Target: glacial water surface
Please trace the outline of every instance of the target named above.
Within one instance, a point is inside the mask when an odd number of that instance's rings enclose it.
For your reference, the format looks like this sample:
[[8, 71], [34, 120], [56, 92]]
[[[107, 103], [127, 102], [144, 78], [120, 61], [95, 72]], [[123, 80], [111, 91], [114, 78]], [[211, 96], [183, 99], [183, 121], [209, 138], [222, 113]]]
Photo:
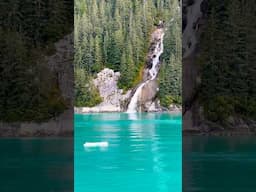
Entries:
[[[99, 114], [75, 115], [75, 192], [137, 192], [141, 191], [150, 192], [181, 192], [181, 165], [182, 161], [181, 156], [182, 152], [181, 125], [181, 116], [177, 115], [150, 113], [137, 113], [133, 114], [121, 113], [109, 113], [107, 114]], [[84, 142], [107, 142], [109, 146], [83, 147]]]
[[73, 192], [74, 183], [73, 176], [73, 138], [0, 138], [0, 149], [1, 153], [0, 158], [0, 192], [69, 192]]
[[256, 192], [256, 187], [256, 136], [232, 136], [228, 137], [220, 136], [187, 136], [183, 138], [183, 191], [186, 192]]

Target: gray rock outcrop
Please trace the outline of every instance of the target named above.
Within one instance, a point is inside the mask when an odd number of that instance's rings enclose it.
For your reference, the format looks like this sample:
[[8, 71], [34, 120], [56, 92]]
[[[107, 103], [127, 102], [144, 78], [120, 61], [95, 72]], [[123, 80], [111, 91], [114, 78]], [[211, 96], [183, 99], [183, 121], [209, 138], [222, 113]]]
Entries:
[[57, 117], [50, 119], [48, 121], [37, 123], [39, 122], [18, 122], [12, 123], [0, 122], [0, 137], [28, 137], [59, 136], [73, 136], [73, 125], [74, 127], [73, 119], [74, 115], [73, 108], [73, 86], [74, 82], [73, 65], [73, 34], [69, 34], [62, 39], [55, 43], [55, 53], [50, 56], [45, 56], [45, 60], [47, 63], [50, 70], [56, 78], [59, 87], [62, 95], [69, 104], [69, 108]]
[[99, 91], [101, 98], [102, 96], [103, 102], [99, 105], [102, 106], [113, 106], [120, 107], [120, 100], [122, 100], [123, 96], [123, 90], [118, 88], [117, 84], [120, 76], [120, 74], [119, 72], [115, 72], [111, 69], [106, 68], [97, 74], [97, 78], [93, 80], [93, 82], [95, 86]]
[[200, 108], [199, 103], [197, 99], [197, 93], [200, 82], [200, 67], [195, 61], [197, 55], [199, 51], [198, 46], [200, 36], [204, 28], [206, 20], [207, 4], [207, 0], [196, 0], [192, 1], [188, 0], [184, 0], [182, 3], [183, 25], [182, 46], [183, 50], [182, 67], [182, 80], [184, 89], [182, 90], [183, 108], [183, 129], [190, 129], [199, 126], [199, 122], [202, 117], [201, 117], [199, 109]]

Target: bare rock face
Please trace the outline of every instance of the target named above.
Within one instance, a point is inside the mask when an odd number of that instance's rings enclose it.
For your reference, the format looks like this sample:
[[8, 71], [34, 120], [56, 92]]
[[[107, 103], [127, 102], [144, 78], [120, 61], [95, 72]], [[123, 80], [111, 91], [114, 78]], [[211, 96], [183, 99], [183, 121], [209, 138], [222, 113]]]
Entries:
[[155, 99], [153, 102], [151, 101], [145, 103], [145, 107], [147, 112], [157, 112], [162, 111], [161, 104], [160, 106], [160, 101], [159, 99]]
[[[63, 112], [60, 116], [55, 119], [51, 120], [40, 125], [41, 128], [39, 132], [43, 134], [45, 129], [45, 134], [47, 133], [51, 135], [59, 135], [64, 134], [70, 132], [69, 134], [73, 134], [73, 119], [74, 113], [73, 109], [74, 93], [73, 84], [74, 86], [74, 71], [73, 60], [74, 50], [73, 33], [72, 33], [65, 36], [65, 37], [54, 44], [56, 50], [55, 54], [54, 54], [49, 57], [47, 57], [48, 65], [51, 71], [55, 74], [58, 85], [61, 91], [62, 96], [69, 102], [69, 109]], [[39, 125], [31, 124], [31, 130], [33, 126], [37, 127]], [[55, 131], [50, 132], [50, 128]], [[49, 127], [48, 129], [44, 127]]]
[[55, 43], [56, 54], [55, 52], [55, 54], [51, 56], [46, 58], [48, 62], [48, 65], [50, 69], [54, 74], [55, 75], [58, 82], [57, 82], [60, 88], [62, 95], [65, 99], [69, 100], [71, 105], [72, 105], [74, 97], [73, 90], [74, 78], [73, 57], [74, 50], [73, 45], [73, 32], [62, 39]]
[[159, 90], [157, 82], [155, 78], [154, 80], [149, 80], [143, 87], [141, 91], [141, 94], [138, 101], [139, 105], [141, 111], [153, 112], [160, 111], [161, 109], [160, 102], [156, 97], [158, 90]]
[[200, 30], [202, 25], [204, 24], [205, 12], [207, 8], [207, 1], [205, 0], [185, 0], [181, 3], [183, 3], [183, 33], [182, 42], [183, 54], [183, 58], [187, 58], [188, 57], [196, 51], [198, 42], [198, 37], [200, 36], [201, 30]]
[[113, 112], [120, 112], [124, 110], [122, 105], [124, 105], [124, 102], [129, 99], [131, 94], [131, 90], [129, 90], [124, 94], [122, 89], [119, 89], [117, 83], [118, 85], [118, 80], [120, 76], [120, 72], [115, 72], [111, 69], [107, 68], [104, 68], [103, 70], [98, 73], [96, 78], [93, 81], [93, 83], [98, 90], [101, 97], [103, 101], [98, 105], [93, 107], [75, 107], [75, 113], [92, 113]]
[[108, 104], [112, 105], [119, 106], [119, 102], [122, 91], [121, 89], [118, 89], [117, 83], [119, 76], [120, 78], [120, 73], [118, 72], [114, 72], [113, 70], [106, 68], [97, 74], [97, 78], [93, 80], [94, 85], [98, 88], [100, 95], [103, 99], [103, 103], [100, 105], [104, 105]]
[[199, 103], [197, 99], [196, 93], [200, 83], [200, 70], [199, 65], [195, 63], [196, 56], [200, 51], [198, 48], [199, 39], [205, 25], [207, 14], [207, 6], [208, 8], [207, 0], [185, 0], [182, 2], [183, 26], [183, 35], [182, 39], [183, 55], [182, 80], [184, 88], [182, 93], [183, 103], [183, 128], [190, 128], [197, 127], [199, 123], [199, 119], [202, 118], [198, 109], [200, 108]]
[[97, 78], [93, 80], [94, 85], [96, 86], [99, 91], [101, 98], [102, 96], [103, 102], [98, 105], [95, 110], [99, 112], [122, 111], [121, 110], [121, 105], [124, 100], [128, 98], [129, 98], [130, 92], [129, 90], [126, 94], [123, 94], [123, 90], [118, 88], [118, 85], [117, 85], [120, 74], [119, 72], [115, 72], [111, 69], [106, 68], [97, 74]]
[[146, 102], [150, 101], [152, 102], [155, 98], [156, 95], [159, 88], [158, 87], [157, 81], [154, 79], [155, 80], [151, 80], [143, 86], [141, 94], [140, 102], [142, 103], [146, 103]]

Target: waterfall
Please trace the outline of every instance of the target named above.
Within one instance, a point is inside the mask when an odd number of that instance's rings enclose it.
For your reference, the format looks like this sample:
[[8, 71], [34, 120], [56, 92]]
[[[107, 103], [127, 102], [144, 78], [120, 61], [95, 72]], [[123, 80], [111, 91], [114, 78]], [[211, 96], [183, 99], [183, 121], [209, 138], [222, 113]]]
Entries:
[[127, 112], [129, 113], [133, 113], [137, 112], [137, 107], [138, 101], [141, 91], [143, 87], [146, 83], [145, 81], [144, 83], [143, 83], [139, 86], [131, 99], [131, 100], [128, 106]]
[[151, 78], [150, 79], [145, 81], [139, 86], [138, 87], [135, 92], [131, 99], [131, 100], [128, 106], [127, 113], [133, 113], [137, 112], [138, 108], [138, 103], [141, 96], [141, 93], [145, 84], [147, 84], [150, 80], [154, 80], [157, 76], [159, 71], [160, 57], [164, 50], [163, 42], [164, 34], [164, 30], [163, 28], [159, 28], [155, 30], [152, 35], [153, 41], [152, 39], [153, 43], [156, 41], [157, 41], [156, 43], [153, 51], [150, 55], [152, 66], [149, 70], [148, 72]]
[[164, 33], [162, 33], [160, 37], [160, 41], [157, 44], [156, 48], [155, 48], [153, 57], [152, 66], [150, 70], [149, 69], [149, 73], [151, 76], [151, 80], [155, 79], [158, 73], [157, 65], [160, 63], [160, 57], [163, 52], [164, 48], [163, 47], [163, 41]]

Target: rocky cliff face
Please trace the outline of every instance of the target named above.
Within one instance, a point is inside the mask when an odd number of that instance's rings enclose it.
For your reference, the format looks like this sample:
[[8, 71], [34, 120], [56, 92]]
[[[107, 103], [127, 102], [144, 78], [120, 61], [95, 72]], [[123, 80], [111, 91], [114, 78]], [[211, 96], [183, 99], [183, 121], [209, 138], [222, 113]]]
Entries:
[[46, 58], [48, 62], [48, 65], [50, 69], [54, 74], [56, 76], [57, 84], [58, 84], [61, 91], [63, 97], [70, 102], [70, 105], [72, 105], [74, 97], [73, 91], [74, 77], [74, 72], [73, 59], [74, 51], [73, 44], [74, 46], [73, 37], [73, 33], [66, 36], [62, 39], [59, 41], [55, 43], [55, 47], [56, 51], [52, 56]]
[[75, 108], [75, 112], [77, 113], [104, 112], [118, 112], [123, 111], [123, 107], [122, 106], [125, 101], [130, 97], [131, 90], [130, 90], [125, 93], [124, 93], [122, 89], [119, 89], [117, 85], [120, 74], [119, 72], [115, 72], [111, 69], [107, 68], [105, 68], [97, 74], [97, 76], [93, 81], [93, 83], [98, 90], [101, 97], [103, 101], [98, 105], [94, 107], [89, 107]]
[[141, 107], [141, 111], [149, 111], [147, 112], [155, 111], [159, 111], [163, 110], [161, 108], [159, 98], [158, 100], [156, 96], [159, 89], [158, 85], [157, 80], [151, 80], [146, 84], [145, 84], [142, 90], [140, 103]]
[[55, 43], [55, 53], [50, 56], [44, 56], [50, 70], [53, 74], [61, 91], [62, 96], [64, 97], [68, 105], [68, 109], [61, 114], [57, 117], [41, 123], [33, 122], [24, 122], [6, 123], [0, 122], [0, 137], [17, 137], [52, 136], [73, 136], [73, 119], [74, 115], [73, 108], [73, 85], [74, 81], [73, 66], [73, 34], [69, 34], [62, 39]]
[[200, 108], [197, 98], [197, 94], [198, 88], [200, 84], [200, 79], [199, 66], [195, 62], [196, 57], [200, 50], [198, 48], [199, 38], [205, 25], [206, 18], [207, 14], [207, 0], [184, 0], [182, 4], [183, 8], [183, 33], [182, 40], [183, 50], [182, 71], [183, 91], [182, 95], [183, 99], [183, 129], [189, 129], [198, 126], [202, 117], [201, 115]]
[[[229, 8], [228, 2], [219, 7], [215, 7], [214, 1], [204, 0], [184, 0], [183, 3], [183, 130], [187, 133], [212, 134], [225, 134], [229, 135], [236, 134], [240, 135], [244, 133], [255, 133], [255, 120], [246, 119], [244, 111], [242, 116], [240, 110], [236, 110], [236, 104], [228, 104], [228, 108], [234, 108], [235, 110], [228, 114], [225, 110], [223, 112], [223, 117], [220, 110], [216, 110], [214, 114], [220, 113], [220, 118], [210, 118], [205, 115], [206, 110], [211, 113], [211, 109], [207, 109], [202, 101], [199, 102], [199, 97], [203, 98], [201, 92], [209, 92], [212, 94], [211, 90], [219, 90], [224, 89], [226, 93], [220, 91], [221, 94], [217, 93], [222, 97], [222, 94], [226, 96], [230, 93], [233, 93], [227, 89], [235, 89], [232, 87], [233, 79], [229, 80], [231, 84], [226, 84], [226, 88], [220, 85], [220, 89], [212, 89], [211, 85], [207, 86], [201, 87], [201, 71], [206, 71], [209, 76], [216, 74], [225, 74], [223, 79], [224, 79], [234, 72], [228, 71], [233, 69], [228, 67], [228, 63], [225, 67], [225, 61], [217, 65], [229, 70], [226, 71], [221, 68], [216, 68], [213, 70], [205, 68], [209, 63], [203, 67], [201, 67], [204, 63], [200, 67], [199, 65], [196, 59], [201, 53], [200, 47], [198, 46], [201, 34], [207, 26], [207, 18], [209, 13], [215, 22], [219, 19], [218, 16], [224, 16], [230, 19], [226, 29], [224, 27], [222, 32], [218, 31], [214, 32], [210, 39], [215, 39], [210, 43], [218, 45], [218, 39], [223, 41], [233, 37], [224, 36], [234, 29], [230, 26], [236, 26], [234, 22], [234, 15], [227, 11], [225, 8]], [[225, 101], [220, 104], [214, 100], [211, 103], [212, 109], [220, 108], [230, 99], [223, 99]], [[223, 59], [230, 53], [226, 53], [221, 48], [222, 52], [219, 57]], [[242, 3], [234, 2], [234, 4], [238, 3], [234, 13], [242, 7]], [[213, 24], [217, 26], [220, 31], [222, 26], [217, 22]], [[205, 78], [203, 83], [205, 85], [211, 80], [206, 78]], [[214, 68], [216, 65], [214, 58], [212, 62]], [[233, 57], [236, 57], [237, 52], [233, 52]], [[242, 77], [236, 72], [237, 78]], [[241, 85], [238, 84], [237, 91]], [[215, 99], [214, 96], [208, 100]], [[226, 114], [230, 116], [223, 118]], [[236, 41], [237, 36], [235, 36], [234, 41]], [[205, 49], [204, 56], [207, 55]], [[234, 45], [233, 50], [237, 49]], [[223, 23], [225, 23], [225, 19], [223, 18]], [[206, 45], [207, 46], [208, 41], [205, 41]], [[211, 48], [216, 46], [210, 45]], [[221, 46], [229, 44], [225, 43]], [[205, 36], [209, 35], [206, 32]], [[216, 79], [220, 78], [217, 75]], [[214, 14], [218, 12], [217, 16]], [[247, 52], [246, 55], [250, 55]], [[209, 60], [211, 57], [207, 57]]]
[[94, 85], [98, 88], [101, 98], [102, 96], [103, 102], [97, 106], [100, 107], [113, 107], [120, 111], [122, 107], [121, 105], [124, 100], [127, 99], [130, 93], [130, 91], [129, 91], [125, 94], [124, 94], [122, 89], [119, 89], [117, 85], [120, 74], [119, 72], [115, 72], [111, 69], [106, 68], [97, 74], [97, 78], [93, 80]]
[[182, 11], [183, 17], [183, 29], [182, 40], [183, 58], [187, 58], [196, 53], [198, 46], [197, 47], [199, 37], [201, 33], [201, 29], [205, 22], [206, 17], [207, 5], [207, 0], [185, 0], [182, 2], [183, 8], [183, 13]]

